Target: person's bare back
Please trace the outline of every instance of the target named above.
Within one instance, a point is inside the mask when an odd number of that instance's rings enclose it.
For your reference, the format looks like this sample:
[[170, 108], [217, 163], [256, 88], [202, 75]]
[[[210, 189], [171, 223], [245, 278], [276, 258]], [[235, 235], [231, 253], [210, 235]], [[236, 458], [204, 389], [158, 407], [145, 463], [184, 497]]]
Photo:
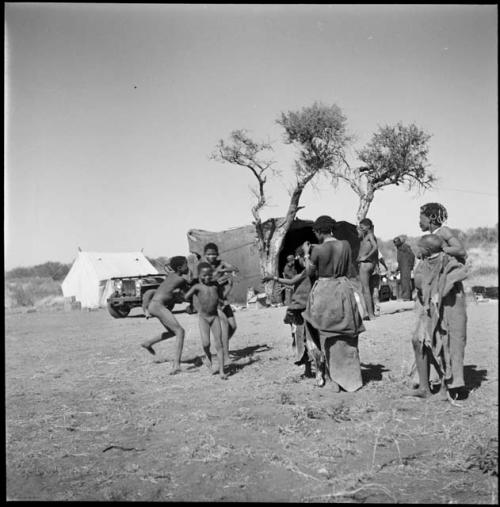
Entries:
[[183, 288], [187, 287], [187, 281], [181, 276], [176, 273], [169, 273], [167, 277], [160, 285], [156, 291], [151, 301], [155, 301], [160, 303], [166, 307], [172, 307], [175, 303], [175, 298], [174, 291], [182, 286]]

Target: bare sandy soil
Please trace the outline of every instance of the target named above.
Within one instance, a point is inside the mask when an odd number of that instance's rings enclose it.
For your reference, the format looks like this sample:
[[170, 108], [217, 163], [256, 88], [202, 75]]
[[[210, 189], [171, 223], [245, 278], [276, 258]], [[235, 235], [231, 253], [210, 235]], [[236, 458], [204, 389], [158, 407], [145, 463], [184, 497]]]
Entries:
[[211, 375], [198, 359], [201, 354], [196, 315], [177, 314], [187, 331], [181, 375], [169, 376], [175, 341], [160, 343], [156, 359], [138, 346], [142, 339], [155, 335], [162, 328], [156, 319], [145, 320], [140, 312], [122, 321], [111, 318], [105, 310], [90, 312], [41, 312], [6, 315], [6, 358], [7, 496], [8, 500], [187, 501], [311, 501], [340, 502], [497, 503], [498, 403], [498, 303], [468, 303], [468, 341], [465, 364], [468, 397], [460, 405], [402, 397], [410, 385], [408, 374], [412, 361], [410, 338], [415, 316], [409, 308], [393, 302], [381, 304], [383, 315], [368, 325], [359, 342], [365, 387], [357, 392], [336, 394], [314, 385], [314, 379], [301, 379], [302, 367], [295, 366], [288, 327], [282, 323], [284, 308], [242, 310], [235, 313], [239, 327], [231, 343], [233, 362], [227, 382]]

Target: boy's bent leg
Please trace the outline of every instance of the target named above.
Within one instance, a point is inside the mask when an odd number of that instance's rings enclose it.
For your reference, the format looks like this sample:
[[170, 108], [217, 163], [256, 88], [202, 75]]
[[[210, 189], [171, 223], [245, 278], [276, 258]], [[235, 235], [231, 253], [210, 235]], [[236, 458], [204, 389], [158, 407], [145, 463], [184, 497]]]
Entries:
[[140, 345], [144, 348], [149, 352], [154, 355], [156, 354], [152, 346], [157, 343], [176, 335], [175, 334], [172, 330], [168, 330], [164, 332], [153, 338], [145, 341]]
[[169, 338], [175, 335], [176, 337], [176, 350], [173, 365], [170, 374], [175, 374], [181, 371], [180, 364], [182, 353], [185, 333], [184, 329], [177, 320], [168, 308], [158, 305], [150, 305], [149, 309], [152, 315], [156, 316], [167, 330], [167, 332], [162, 334], [162, 340]]

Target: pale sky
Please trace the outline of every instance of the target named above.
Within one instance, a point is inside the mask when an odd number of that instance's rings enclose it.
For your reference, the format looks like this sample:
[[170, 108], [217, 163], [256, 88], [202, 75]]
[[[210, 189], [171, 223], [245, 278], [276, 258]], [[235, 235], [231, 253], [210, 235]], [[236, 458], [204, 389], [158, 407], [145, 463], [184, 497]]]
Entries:
[[[191, 228], [218, 231], [251, 223], [254, 197], [248, 188], [255, 182], [249, 170], [208, 160], [217, 142], [235, 129], [246, 128], [255, 139], [273, 141], [277, 166], [284, 174], [268, 187], [271, 205], [262, 216], [282, 216], [286, 210], [293, 159], [275, 120], [284, 112], [312, 105], [315, 101], [338, 105], [347, 117], [349, 130], [357, 136], [356, 149], [367, 142], [378, 125], [413, 122], [431, 134], [429, 162], [439, 181], [435, 189], [419, 195], [397, 187], [378, 192], [368, 214], [380, 239], [388, 239], [403, 233], [413, 236], [420, 234], [418, 226], [419, 205], [437, 200], [449, 209], [449, 226], [463, 229], [494, 225], [498, 222], [498, 144], [497, 7], [493, 5], [290, 5], [86, 4], [6, 3], [5, 157], [5, 270], [52, 261], [71, 263], [79, 248], [90, 251], [139, 251], [152, 257], [188, 254], [186, 231]], [[344, 183], [335, 188], [321, 177], [303, 193], [299, 218], [314, 219], [323, 213], [355, 223], [358, 198]]]

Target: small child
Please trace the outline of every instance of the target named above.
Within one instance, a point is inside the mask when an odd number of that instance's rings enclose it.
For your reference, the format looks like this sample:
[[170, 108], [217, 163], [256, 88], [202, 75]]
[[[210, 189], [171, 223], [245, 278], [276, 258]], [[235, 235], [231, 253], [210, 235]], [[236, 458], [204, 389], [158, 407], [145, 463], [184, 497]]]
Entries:
[[182, 256], [175, 256], [170, 259], [169, 265], [172, 271], [167, 276], [155, 292], [147, 307], [147, 310], [150, 316], [158, 318], [166, 330], [158, 336], [141, 344], [151, 354], [155, 355], [155, 351], [152, 346], [161, 341], [176, 335], [177, 339], [176, 356], [175, 356], [172, 370], [169, 374], [175, 374], [181, 371], [180, 364], [185, 333], [184, 329], [173, 315], [171, 311], [176, 301], [176, 291], [179, 289], [187, 289], [187, 280], [182, 275], [188, 274], [188, 267], [186, 258]]
[[[194, 295], [198, 297], [198, 310], [200, 334], [202, 345], [205, 355], [205, 365], [212, 370], [212, 358], [210, 350], [210, 331], [212, 331], [219, 364], [218, 372], [221, 379], [227, 379], [227, 375], [224, 372], [224, 352], [222, 344], [222, 329], [218, 310], [220, 302], [223, 296], [223, 289], [217, 282], [213, 280], [213, 274], [214, 270], [210, 264], [201, 261], [198, 266], [198, 276], [199, 282], [192, 286], [185, 295], [186, 301]], [[216, 368], [212, 372], [217, 373]]]
[[428, 234], [421, 237], [417, 245], [417, 256], [421, 259], [415, 270], [414, 278], [417, 291], [417, 302], [421, 307], [418, 313], [419, 324], [412, 340], [420, 386], [409, 395], [426, 398], [432, 395], [429, 384], [429, 369], [431, 364], [437, 369], [441, 382], [440, 398], [447, 400], [448, 390], [463, 387], [463, 362], [465, 343], [459, 328], [461, 321], [466, 318], [465, 308], [455, 303], [457, 291], [461, 290], [461, 282], [468, 275], [465, 266], [456, 259], [442, 251], [444, 240], [436, 234]]
[[303, 270], [292, 278], [281, 278], [271, 275], [267, 275], [262, 278], [263, 283], [272, 280], [292, 288], [292, 296], [285, 315], [284, 323], [290, 325], [292, 337], [292, 347], [296, 352], [296, 359], [295, 364], [300, 365], [304, 364], [305, 369], [304, 373], [304, 377], [313, 377], [312, 368], [312, 362], [316, 369], [316, 373], [321, 372], [318, 364], [320, 360], [319, 355], [320, 352], [312, 340], [308, 340], [305, 331], [305, 326], [302, 314], [306, 307], [307, 301], [312, 285], [312, 280], [307, 274], [305, 268], [309, 261], [305, 258], [303, 246], [296, 248], [296, 259]]
[[[294, 278], [298, 274], [297, 270], [295, 266], [295, 255], [288, 255], [286, 258], [286, 263], [283, 269], [283, 278], [290, 280]], [[293, 292], [293, 287], [285, 286], [284, 291], [284, 296], [283, 301], [286, 306], [290, 305]]]
[[229, 341], [234, 334], [237, 327], [234, 313], [227, 299], [233, 285], [233, 273], [239, 273], [238, 268], [219, 258], [219, 253], [218, 246], [214, 243], [207, 243], [204, 248], [204, 258], [201, 260], [208, 263], [213, 269], [213, 279], [224, 288], [223, 297], [223, 301], [221, 305], [219, 315], [221, 319], [222, 331], [222, 342], [224, 351], [225, 361], [227, 364], [229, 361]]

